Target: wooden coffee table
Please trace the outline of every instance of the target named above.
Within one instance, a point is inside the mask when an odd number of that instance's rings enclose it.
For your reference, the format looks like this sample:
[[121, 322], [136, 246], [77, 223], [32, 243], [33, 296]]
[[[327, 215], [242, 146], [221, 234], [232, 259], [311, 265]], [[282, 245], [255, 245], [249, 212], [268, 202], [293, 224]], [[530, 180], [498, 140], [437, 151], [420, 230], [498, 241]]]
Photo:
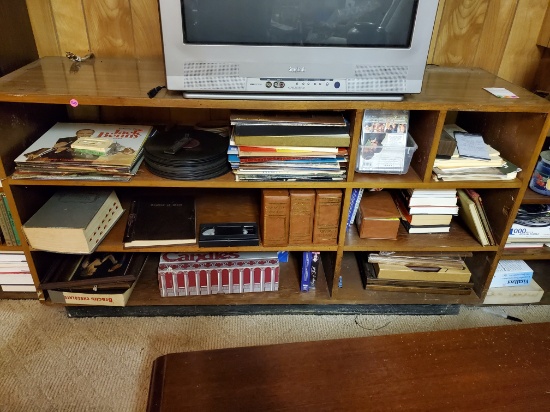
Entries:
[[445, 411], [547, 411], [550, 404], [550, 323], [541, 323], [394, 335], [250, 347], [169, 354], [154, 360], [147, 411], [317, 411]]

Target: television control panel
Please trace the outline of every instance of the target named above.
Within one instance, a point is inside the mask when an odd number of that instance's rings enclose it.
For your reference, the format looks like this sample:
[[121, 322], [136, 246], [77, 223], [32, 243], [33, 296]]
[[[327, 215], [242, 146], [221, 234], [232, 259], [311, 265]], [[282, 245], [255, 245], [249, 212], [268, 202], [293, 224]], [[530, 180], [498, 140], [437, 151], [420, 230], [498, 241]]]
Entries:
[[304, 78], [247, 78], [247, 92], [277, 93], [279, 92], [283, 93], [341, 93], [346, 92], [346, 79], [326, 79]]

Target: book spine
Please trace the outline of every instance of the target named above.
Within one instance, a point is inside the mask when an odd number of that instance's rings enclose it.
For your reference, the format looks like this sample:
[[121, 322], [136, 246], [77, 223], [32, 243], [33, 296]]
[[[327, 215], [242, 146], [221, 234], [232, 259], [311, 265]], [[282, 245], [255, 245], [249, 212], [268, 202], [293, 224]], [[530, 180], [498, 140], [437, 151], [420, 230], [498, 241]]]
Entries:
[[263, 145], [268, 146], [279, 146], [302, 147], [345, 147], [349, 146], [350, 141], [350, 137], [345, 135], [331, 136], [321, 136], [317, 135], [311, 136], [304, 135], [286, 136], [251, 135], [248, 136], [235, 134], [235, 141], [236, 145], [251, 146]]
[[495, 238], [486, 213], [481, 196], [475, 191], [471, 189], [465, 189], [467, 195], [473, 200], [476, 205], [479, 214], [486, 234], [490, 245], [495, 245], [496, 243]]
[[301, 281], [301, 291], [305, 292], [309, 291], [310, 280], [312, 255], [311, 252], [303, 252], [302, 260]]
[[9, 206], [8, 201], [6, 196], [4, 195], [2, 198], [8, 219], [11, 230], [11, 234], [13, 235], [13, 240], [16, 246], [20, 246], [21, 244], [20, 238]]
[[127, 221], [125, 231], [123, 238], [123, 243], [131, 242], [133, 238], [133, 234], [135, 229], [135, 224], [137, 217], [138, 201], [134, 200], [131, 204]]
[[289, 244], [293, 245], [304, 244], [311, 244], [312, 240], [314, 216], [315, 198], [315, 190], [297, 190], [290, 190], [290, 201], [289, 224]]
[[7, 246], [15, 246], [14, 240], [14, 236], [11, 230], [11, 225], [9, 224], [9, 220], [7, 216], [7, 212], [3, 200], [5, 196], [2, 192], [0, 195], [2, 197], [2, 201], [0, 203], [0, 226]]
[[284, 246], [288, 245], [290, 207], [290, 200], [289, 191], [285, 189], [281, 190], [277, 189], [269, 190], [262, 190], [261, 213], [261, 223], [262, 241], [264, 246]]
[[337, 243], [340, 216], [342, 199], [342, 190], [320, 189], [316, 190], [315, 213], [314, 220], [313, 243], [316, 244], [328, 244], [332, 245]]
[[[350, 203], [350, 211], [348, 215], [348, 219], [346, 229], [347, 230], [349, 229], [355, 220], [359, 207], [360, 203], [364, 191], [363, 187], [359, 189], [351, 189], [353, 190], [352, 195], [352, 203]], [[354, 193], [355, 191], [355, 199], [353, 199]]]
[[309, 289], [311, 290], [316, 288], [316, 285], [319, 271], [320, 263], [321, 255], [320, 257], [320, 252], [311, 252], [312, 255], [311, 264], [310, 278]]

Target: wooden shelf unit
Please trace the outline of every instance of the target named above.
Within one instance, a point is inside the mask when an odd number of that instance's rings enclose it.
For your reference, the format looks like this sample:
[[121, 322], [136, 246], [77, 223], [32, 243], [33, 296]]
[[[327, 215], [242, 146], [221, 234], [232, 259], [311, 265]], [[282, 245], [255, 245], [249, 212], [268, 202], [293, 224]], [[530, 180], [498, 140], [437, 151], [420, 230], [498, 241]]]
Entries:
[[[276, 292], [169, 298], [160, 298], [154, 259], [150, 261], [128, 304], [135, 307], [178, 305], [206, 306], [225, 305], [310, 305], [459, 304], [478, 305], [482, 303], [498, 260], [508, 254], [503, 248], [506, 237], [525, 192], [540, 151], [550, 126], [550, 103], [518, 87], [479, 69], [427, 67], [422, 94], [408, 95], [401, 102], [365, 101], [280, 101], [220, 100], [185, 99], [179, 92], [162, 90], [154, 99], [147, 98], [147, 91], [165, 82], [163, 61], [114, 58], [95, 59], [81, 63], [77, 71], [68, 59], [48, 56], [0, 78], [0, 128], [3, 132], [0, 154], [6, 177], [15, 169], [13, 159], [57, 121], [159, 124], [192, 124], [208, 120], [228, 120], [231, 109], [305, 111], [325, 110], [342, 111], [351, 122], [350, 160], [347, 180], [343, 182], [236, 182], [232, 174], [205, 181], [175, 181], [154, 176], [142, 166], [137, 175], [129, 182], [17, 180], [9, 177], [4, 180], [4, 189], [13, 206], [18, 227], [34, 214], [58, 187], [67, 186], [80, 190], [84, 187], [113, 187], [124, 203], [142, 192], [192, 193], [198, 200], [198, 223], [215, 218], [221, 220], [235, 218], [235, 212], [257, 219], [259, 212], [259, 196], [262, 188], [340, 188], [344, 194], [338, 244], [320, 247], [312, 245], [277, 248], [243, 247], [242, 251], [261, 251], [288, 250], [291, 256], [290, 262], [282, 264], [280, 290]], [[410, 235], [401, 229], [398, 241], [379, 241], [360, 239], [354, 226], [346, 233], [345, 226], [352, 188], [474, 188], [482, 194], [499, 245], [482, 247], [460, 222], [453, 222], [450, 234]], [[365, 291], [362, 287], [354, 251], [457, 251], [472, 252], [468, 264], [474, 275], [475, 292], [470, 295], [446, 295]], [[451, 119], [471, 132], [478, 132], [507, 159], [523, 169], [516, 180], [502, 182], [488, 181], [434, 182], [431, 176], [440, 134], [447, 119]], [[406, 175], [361, 174], [354, 171], [363, 112], [368, 109], [397, 109], [410, 111], [410, 133], [418, 146]], [[304, 250], [322, 250], [324, 276], [316, 292], [302, 293], [299, 289], [299, 258]], [[228, 248], [199, 248], [195, 246], [124, 249], [121, 240], [126, 219], [124, 215], [98, 248], [102, 251], [158, 252], [163, 251], [220, 251]], [[37, 287], [56, 254], [32, 250], [25, 242], [21, 249], [26, 252]], [[499, 99], [486, 92], [482, 87], [504, 87], [518, 95], [520, 99]], [[39, 291], [39, 298], [46, 302], [48, 297]], [[237, 207], [226, 207], [231, 199]]]

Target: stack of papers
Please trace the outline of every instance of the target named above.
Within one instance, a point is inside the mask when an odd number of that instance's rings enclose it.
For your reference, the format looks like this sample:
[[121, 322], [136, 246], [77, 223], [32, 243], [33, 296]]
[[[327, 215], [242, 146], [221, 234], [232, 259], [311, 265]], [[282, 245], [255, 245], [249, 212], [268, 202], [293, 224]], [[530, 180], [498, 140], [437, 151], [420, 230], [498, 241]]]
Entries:
[[433, 171], [435, 180], [448, 181], [475, 180], [511, 180], [516, 178], [518, 173], [521, 169], [509, 161], [501, 157], [499, 151], [484, 142], [482, 136], [470, 134], [456, 125], [445, 125], [444, 129], [449, 135], [454, 136], [457, 141], [457, 147], [450, 159], [435, 159]]

